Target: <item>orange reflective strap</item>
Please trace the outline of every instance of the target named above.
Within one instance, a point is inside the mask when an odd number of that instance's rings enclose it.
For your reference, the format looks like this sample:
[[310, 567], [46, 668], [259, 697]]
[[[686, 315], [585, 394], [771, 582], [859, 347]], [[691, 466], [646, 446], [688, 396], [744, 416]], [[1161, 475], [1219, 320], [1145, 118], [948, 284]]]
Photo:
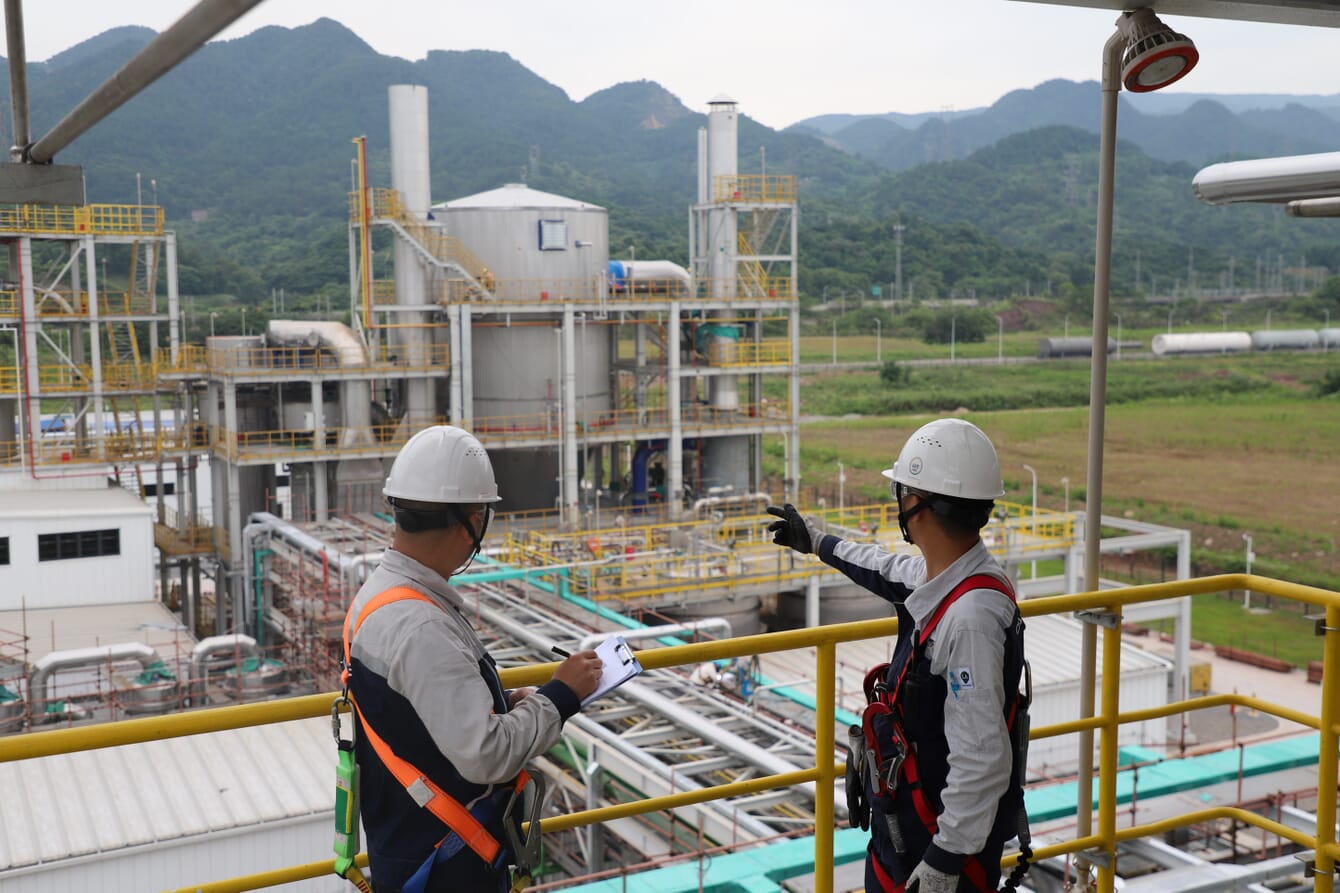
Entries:
[[[351, 692], [349, 698], [362, 726], [364, 735], [381, 761], [416, 803], [430, 812], [448, 828], [459, 836], [466, 845], [488, 864], [492, 864], [500, 848], [498, 841], [460, 802], [453, 798], [413, 765], [397, 756], [366, 720]], [[351, 641], [367, 617], [381, 607], [399, 600], [418, 600], [437, 606], [431, 598], [409, 587], [394, 587], [374, 596], [354, 620], [351, 631], [347, 617], [344, 632], [345, 669], [341, 678], [346, 686], [351, 659]], [[516, 789], [523, 787], [530, 777], [523, 770], [517, 778]]]

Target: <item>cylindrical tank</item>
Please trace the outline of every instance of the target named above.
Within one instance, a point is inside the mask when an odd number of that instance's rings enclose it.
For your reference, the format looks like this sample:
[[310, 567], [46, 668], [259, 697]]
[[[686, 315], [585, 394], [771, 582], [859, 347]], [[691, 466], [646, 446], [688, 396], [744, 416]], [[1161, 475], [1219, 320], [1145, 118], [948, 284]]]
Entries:
[[[729, 96], [719, 95], [709, 101], [707, 144], [708, 187], [715, 200], [721, 179], [735, 176], [738, 172], [738, 106]], [[735, 258], [739, 251], [737, 240], [737, 222], [734, 209], [724, 205], [715, 207], [709, 212], [708, 237], [710, 292], [713, 297], [734, 297], [735, 283]]]
[[490, 269], [499, 293], [511, 299], [543, 300], [578, 295], [577, 288], [591, 289], [607, 268], [609, 254], [608, 239], [608, 212], [603, 207], [529, 188], [523, 184], [507, 184], [499, 188], [436, 205], [433, 213], [449, 234], [457, 238]]
[[[895, 613], [892, 604], [874, 595], [869, 590], [855, 584], [822, 587], [820, 591], [820, 621], [823, 625], [889, 617]], [[803, 590], [778, 593], [776, 613], [781, 628], [794, 628], [803, 627], [806, 619], [807, 593]]]
[[1318, 332], [1320, 346], [1324, 349], [1340, 348], [1340, 328], [1322, 328]]
[[164, 713], [178, 708], [180, 699], [180, 684], [175, 674], [170, 671], [161, 660], [150, 664], [135, 676], [123, 676], [114, 678], [114, 683], [117, 687], [117, 700], [126, 713], [135, 715]]
[[238, 665], [224, 671], [222, 687], [230, 693], [237, 691], [240, 671], [240, 692], [243, 700], [249, 700], [260, 697], [277, 696], [287, 692], [289, 685], [289, 673], [284, 663], [271, 659], [259, 660], [255, 658], [246, 658]]
[[[1092, 356], [1092, 339], [1087, 337], [1047, 337], [1039, 340], [1038, 356], [1043, 358]], [[1113, 354], [1116, 349], [1116, 340], [1109, 337], [1107, 343], [1107, 354]]]
[[559, 451], [555, 449], [510, 449], [490, 450], [490, 459], [498, 483], [500, 500], [495, 509], [501, 512], [507, 512], [555, 509], [558, 490], [558, 479], [561, 473]]
[[[424, 85], [389, 85], [388, 94], [392, 188], [398, 193], [405, 218], [415, 222], [426, 222], [431, 202], [429, 157], [428, 90]], [[430, 303], [425, 273], [415, 249], [404, 239], [395, 238], [393, 248], [396, 304], [400, 306], [420, 306]], [[427, 419], [436, 416], [433, 382], [422, 379], [410, 379], [405, 382], [406, 415], [415, 419]], [[392, 330], [393, 340], [412, 364], [421, 365], [427, 362], [432, 336], [430, 329], [405, 327]], [[402, 323], [428, 322], [428, 314], [403, 314], [396, 321]]]
[[1252, 333], [1251, 338], [1252, 349], [1260, 351], [1283, 350], [1311, 350], [1319, 347], [1320, 339], [1318, 331], [1310, 329], [1297, 329], [1293, 330], [1258, 330]]
[[266, 346], [264, 337], [260, 335], [252, 336], [209, 336], [205, 338], [206, 361], [210, 369], [217, 371], [224, 371], [232, 369], [250, 369], [264, 364], [265, 354], [262, 349]]
[[[559, 343], [554, 329], [547, 326], [477, 326], [472, 332], [474, 342], [473, 357], [474, 417], [485, 432], [495, 428], [521, 433], [527, 430], [557, 432], [557, 401], [561, 395], [562, 377], [559, 365]], [[577, 324], [574, 331], [577, 421], [582, 425], [600, 425], [602, 415], [611, 409], [610, 380], [610, 343], [603, 326]]]
[[7, 734], [21, 730], [24, 722], [25, 708], [25, 702], [20, 695], [0, 683], [0, 735]]
[[1252, 348], [1252, 339], [1249, 333], [1242, 331], [1236, 332], [1213, 332], [1162, 334], [1153, 336], [1151, 347], [1154, 354], [1159, 356], [1168, 355], [1202, 353], [1222, 353], [1248, 351]]
[[729, 622], [733, 636], [755, 635], [765, 631], [761, 616], [761, 599], [757, 596], [744, 596], [734, 599], [726, 599], [683, 606], [660, 608], [657, 612], [673, 621], [691, 621], [709, 617], [724, 618]]
[[747, 436], [708, 437], [702, 440], [702, 456], [703, 468], [700, 486], [704, 492], [710, 487], [716, 486], [732, 488], [731, 492], [744, 493], [749, 491], [750, 441]]

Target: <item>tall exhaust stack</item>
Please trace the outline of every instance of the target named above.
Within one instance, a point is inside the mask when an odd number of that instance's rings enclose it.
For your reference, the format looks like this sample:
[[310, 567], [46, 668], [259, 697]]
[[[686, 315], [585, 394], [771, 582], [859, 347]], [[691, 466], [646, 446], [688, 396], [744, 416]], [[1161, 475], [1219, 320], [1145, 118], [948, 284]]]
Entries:
[[[400, 196], [402, 212], [412, 220], [421, 222], [427, 219], [431, 202], [428, 119], [428, 89], [421, 85], [390, 85], [388, 89], [392, 187]], [[413, 250], [400, 238], [394, 245], [395, 296], [397, 305], [402, 307], [425, 306], [431, 303], [426, 271], [419, 263]], [[413, 379], [406, 382], [405, 414], [411, 425], [409, 433], [428, 424], [437, 417], [432, 379]], [[396, 328], [395, 340], [413, 365], [422, 366], [428, 363], [432, 340], [432, 328]], [[399, 321], [407, 323], [429, 323], [430, 313], [401, 314]]]

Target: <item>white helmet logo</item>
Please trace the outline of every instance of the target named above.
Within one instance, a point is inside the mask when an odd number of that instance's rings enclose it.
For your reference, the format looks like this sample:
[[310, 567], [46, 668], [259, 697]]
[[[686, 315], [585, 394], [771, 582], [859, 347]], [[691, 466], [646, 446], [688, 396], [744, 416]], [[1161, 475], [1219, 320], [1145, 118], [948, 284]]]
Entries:
[[923, 465], [921, 457], [914, 457], [909, 464], [909, 473], [912, 475], [917, 475], [921, 472]]

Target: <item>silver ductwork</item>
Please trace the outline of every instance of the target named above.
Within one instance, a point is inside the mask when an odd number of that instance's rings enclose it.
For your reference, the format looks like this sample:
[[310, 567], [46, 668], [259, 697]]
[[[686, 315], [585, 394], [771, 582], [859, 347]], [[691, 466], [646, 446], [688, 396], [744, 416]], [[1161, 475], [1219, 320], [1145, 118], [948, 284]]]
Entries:
[[54, 699], [48, 689], [51, 678], [57, 673], [74, 669], [107, 666], [118, 662], [137, 661], [145, 674], [162, 670], [165, 675], [164, 681], [129, 685], [118, 693], [124, 709], [131, 713], [162, 712], [175, 705], [178, 685], [163, 668], [162, 659], [154, 649], [143, 643], [136, 642], [51, 652], [36, 662], [29, 679], [28, 690], [34, 709], [44, 710]]
[[1340, 195], [1340, 151], [1307, 155], [1249, 160], [1210, 165], [1197, 173], [1192, 184], [1193, 193], [1202, 201], [1211, 204], [1222, 204], [1248, 202], [1280, 203], [1302, 200], [1328, 198]]

